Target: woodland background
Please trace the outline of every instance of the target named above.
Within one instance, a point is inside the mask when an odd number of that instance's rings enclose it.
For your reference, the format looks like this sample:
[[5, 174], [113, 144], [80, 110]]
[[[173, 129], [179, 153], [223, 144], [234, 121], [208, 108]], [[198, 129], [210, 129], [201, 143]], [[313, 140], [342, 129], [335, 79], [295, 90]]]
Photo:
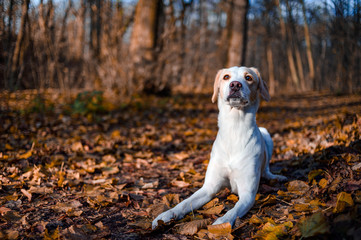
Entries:
[[270, 91], [272, 95], [276, 92], [297, 92], [309, 90], [329, 90], [340, 93], [360, 91], [361, 81], [361, 5], [359, 0], [324, 0], [316, 1], [294, 0], [228, 0], [224, 1], [212, 0], [149, 0], [145, 1], [85, 0], [74, 1], [56, 0], [41, 1], [19, 0], [5, 0], [0, 2], [0, 88], [9, 90], [24, 89], [40, 89], [55, 88], [65, 91], [76, 88], [111, 90], [121, 96], [128, 96], [139, 92], [166, 93], [172, 90], [202, 90], [210, 88], [217, 69], [224, 67], [238, 65], [254, 66], [260, 69], [264, 79], [269, 83]]
[[[138, 0], [111, 1], [106, 0], [0, 0], [0, 239], [268, 239], [360, 239], [361, 233], [361, 65], [361, 2], [357, 0], [324, 0], [320, 1], [298, 0]], [[181, 219], [151, 230], [151, 221], [160, 213], [176, 205], [202, 186], [213, 142], [217, 133], [217, 104], [210, 103], [214, 77], [218, 69], [234, 65], [256, 66], [268, 84], [272, 98], [269, 103], [261, 102], [256, 123], [267, 128], [274, 142], [271, 171], [288, 177], [287, 183], [261, 180], [255, 204], [245, 216], [237, 220], [233, 229], [227, 224], [212, 226], [213, 222], [234, 206], [239, 198], [226, 188], [200, 209]]]

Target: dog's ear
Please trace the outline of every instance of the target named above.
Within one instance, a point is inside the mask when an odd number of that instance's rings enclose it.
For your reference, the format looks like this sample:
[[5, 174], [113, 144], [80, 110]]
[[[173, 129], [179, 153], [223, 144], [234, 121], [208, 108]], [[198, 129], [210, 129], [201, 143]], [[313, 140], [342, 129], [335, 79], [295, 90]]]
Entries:
[[255, 72], [257, 75], [259, 80], [258, 84], [258, 88], [263, 99], [268, 102], [270, 101], [270, 95], [268, 89], [268, 87], [266, 83], [261, 77], [260, 73], [257, 68], [252, 67], [251, 70]]
[[219, 70], [216, 75], [214, 83], [214, 91], [212, 97], [212, 103], [215, 103], [218, 97], [219, 88], [220, 82], [220, 77], [223, 70]]

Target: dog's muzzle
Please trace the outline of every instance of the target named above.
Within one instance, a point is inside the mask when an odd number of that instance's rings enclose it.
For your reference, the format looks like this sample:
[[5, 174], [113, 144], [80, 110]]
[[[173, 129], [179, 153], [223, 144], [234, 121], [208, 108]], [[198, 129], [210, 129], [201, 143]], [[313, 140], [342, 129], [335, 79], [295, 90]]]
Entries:
[[241, 83], [237, 81], [232, 81], [229, 86], [230, 88], [230, 92], [227, 98], [227, 99], [232, 107], [240, 107], [244, 106], [248, 104], [248, 100], [245, 99], [241, 94], [242, 83]]

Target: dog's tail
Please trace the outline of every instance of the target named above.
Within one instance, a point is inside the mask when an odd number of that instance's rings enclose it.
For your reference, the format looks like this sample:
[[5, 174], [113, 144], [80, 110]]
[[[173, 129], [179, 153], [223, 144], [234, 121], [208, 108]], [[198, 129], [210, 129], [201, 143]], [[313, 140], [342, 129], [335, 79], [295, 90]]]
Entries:
[[267, 164], [268, 164], [271, 158], [273, 150], [273, 142], [271, 137], [269, 133], [266, 128], [260, 127], [259, 128], [259, 129], [262, 135], [264, 140], [265, 140], [266, 147], [267, 159]]

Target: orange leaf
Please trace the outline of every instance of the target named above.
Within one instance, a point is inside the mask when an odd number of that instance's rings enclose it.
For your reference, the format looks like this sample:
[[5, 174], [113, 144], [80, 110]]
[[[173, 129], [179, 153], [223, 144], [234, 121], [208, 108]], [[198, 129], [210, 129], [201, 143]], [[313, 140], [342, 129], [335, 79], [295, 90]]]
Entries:
[[217, 234], [226, 234], [231, 233], [232, 229], [232, 227], [230, 223], [228, 222], [224, 223], [215, 225], [211, 225], [207, 226], [207, 228], [210, 233]]

